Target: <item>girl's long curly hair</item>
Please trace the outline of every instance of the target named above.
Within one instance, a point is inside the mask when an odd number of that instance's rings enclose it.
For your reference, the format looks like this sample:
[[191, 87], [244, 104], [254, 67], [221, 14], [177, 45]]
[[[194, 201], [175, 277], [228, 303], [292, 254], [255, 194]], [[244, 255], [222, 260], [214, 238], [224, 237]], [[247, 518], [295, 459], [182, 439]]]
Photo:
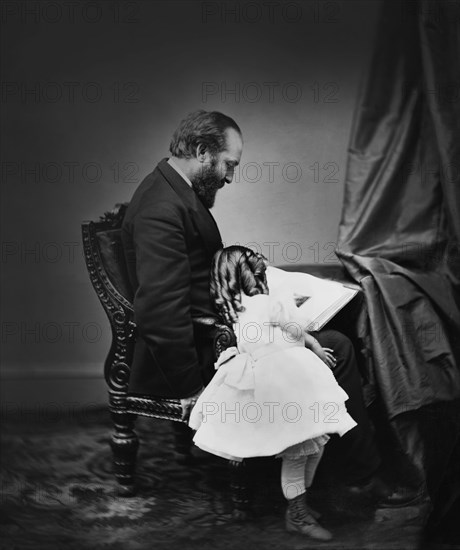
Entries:
[[245, 247], [234, 245], [220, 250], [214, 255], [211, 271], [211, 281], [210, 285], [211, 295], [217, 310], [228, 325], [236, 323], [238, 312], [245, 310], [241, 304], [241, 293], [251, 296], [258, 294], [268, 294], [268, 289], [266, 275], [267, 260], [264, 256]]

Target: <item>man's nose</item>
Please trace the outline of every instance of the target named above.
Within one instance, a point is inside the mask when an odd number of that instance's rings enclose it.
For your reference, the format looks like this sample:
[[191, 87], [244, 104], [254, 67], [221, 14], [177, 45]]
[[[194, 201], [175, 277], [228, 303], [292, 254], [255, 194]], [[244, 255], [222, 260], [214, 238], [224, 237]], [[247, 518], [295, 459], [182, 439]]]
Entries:
[[230, 169], [229, 168], [226, 172], [225, 178], [224, 178], [226, 183], [230, 184], [232, 182], [234, 175], [234, 168]]

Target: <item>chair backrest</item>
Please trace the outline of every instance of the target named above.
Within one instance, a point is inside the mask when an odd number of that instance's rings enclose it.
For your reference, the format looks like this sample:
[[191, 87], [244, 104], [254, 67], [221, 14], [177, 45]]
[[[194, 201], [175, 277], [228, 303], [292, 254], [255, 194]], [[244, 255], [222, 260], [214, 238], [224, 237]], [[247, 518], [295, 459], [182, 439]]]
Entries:
[[127, 387], [135, 336], [135, 325], [133, 319], [133, 307], [132, 302], [133, 294], [123, 253], [121, 238], [121, 227], [128, 203], [116, 205], [112, 211], [106, 213], [96, 222], [90, 221], [82, 224], [82, 234], [85, 259], [91, 281], [97, 295], [109, 319], [112, 329], [113, 339], [112, 346], [105, 364], [105, 376], [108, 383], [112, 388], [118, 391], [125, 391]]

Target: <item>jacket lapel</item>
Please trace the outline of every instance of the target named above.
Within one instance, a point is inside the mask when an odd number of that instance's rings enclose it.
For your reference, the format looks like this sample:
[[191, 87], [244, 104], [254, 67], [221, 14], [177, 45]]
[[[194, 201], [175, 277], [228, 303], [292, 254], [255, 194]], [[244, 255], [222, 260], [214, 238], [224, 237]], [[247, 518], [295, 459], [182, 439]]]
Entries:
[[201, 203], [195, 192], [183, 178], [170, 166], [165, 157], [158, 165], [159, 170], [188, 209], [192, 220], [203, 240], [209, 255], [213, 256], [218, 249], [222, 247], [222, 239], [216, 222], [210, 211]]

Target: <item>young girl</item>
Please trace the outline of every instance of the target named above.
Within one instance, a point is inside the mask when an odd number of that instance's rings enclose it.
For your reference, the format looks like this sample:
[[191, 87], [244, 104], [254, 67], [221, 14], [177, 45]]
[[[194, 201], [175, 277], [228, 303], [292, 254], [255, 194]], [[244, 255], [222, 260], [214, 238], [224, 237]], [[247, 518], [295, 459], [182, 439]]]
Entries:
[[211, 275], [211, 294], [218, 310], [229, 325], [233, 325], [237, 340], [238, 349], [230, 348], [223, 352], [216, 364], [217, 373], [198, 399], [190, 417], [189, 425], [197, 431], [193, 439], [196, 445], [206, 451], [228, 459], [239, 460], [250, 457], [275, 455], [282, 458], [281, 480], [283, 493], [288, 502], [285, 527], [290, 531], [301, 533], [320, 540], [332, 539], [332, 534], [318, 524], [306, 502], [305, 493], [310, 486], [330, 433], [344, 434], [355, 426], [355, 422], [347, 412], [344, 403], [349, 397], [337, 383], [330, 369], [336, 363], [331, 350], [323, 348], [305, 329], [307, 322], [299, 313], [294, 296], [287, 291], [275, 296], [270, 295], [265, 274], [267, 262], [263, 256], [241, 246], [231, 246], [217, 252], [214, 258]]

